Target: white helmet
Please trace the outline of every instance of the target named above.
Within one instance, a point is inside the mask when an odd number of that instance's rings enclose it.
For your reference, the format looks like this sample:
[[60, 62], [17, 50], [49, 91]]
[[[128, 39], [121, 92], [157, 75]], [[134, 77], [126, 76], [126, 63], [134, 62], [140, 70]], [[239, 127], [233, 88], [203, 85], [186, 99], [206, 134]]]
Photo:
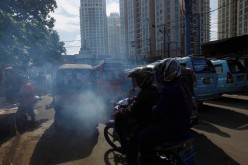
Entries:
[[171, 82], [181, 75], [181, 67], [178, 61], [177, 61], [173, 58], [168, 59], [164, 60], [155, 66], [154, 69], [156, 73], [157, 80], [159, 83], [164, 82]]

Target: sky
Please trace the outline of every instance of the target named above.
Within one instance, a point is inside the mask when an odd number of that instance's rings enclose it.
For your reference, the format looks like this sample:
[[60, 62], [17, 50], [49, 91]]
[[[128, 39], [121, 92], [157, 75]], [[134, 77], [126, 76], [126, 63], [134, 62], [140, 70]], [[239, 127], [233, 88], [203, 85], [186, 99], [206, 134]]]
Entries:
[[[56, 9], [54, 13], [51, 14], [55, 19], [56, 20], [54, 29], [57, 31], [60, 37], [60, 40], [65, 42], [65, 47], [67, 50], [67, 54], [69, 55], [78, 54], [78, 53], [80, 49], [80, 25], [79, 12], [80, 0], [57, 0], [57, 4], [58, 8]], [[217, 38], [217, 11], [213, 12], [211, 12], [211, 40], [216, 40]], [[106, 5], [107, 13], [108, 17], [111, 12], [118, 12], [119, 14], [119, 0], [106, 0], [107, 7]], [[217, 8], [217, 1], [215, 0], [210, 0], [210, 5], [211, 9], [209, 10], [213, 10]]]

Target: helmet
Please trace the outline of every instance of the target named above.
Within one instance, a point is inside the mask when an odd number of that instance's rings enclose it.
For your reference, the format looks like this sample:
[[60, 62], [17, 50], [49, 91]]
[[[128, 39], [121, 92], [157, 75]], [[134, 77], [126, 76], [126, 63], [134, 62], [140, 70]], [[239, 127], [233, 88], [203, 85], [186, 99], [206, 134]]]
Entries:
[[32, 89], [33, 87], [31, 83], [29, 82], [25, 84], [24, 83], [24, 88], [28, 90]]
[[156, 76], [157, 80], [159, 83], [164, 82], [171, 82], [181, 75], [181, 67], [179, 63], [173, 58], [168, 59], [164, 60], [155, 66], [154, 69], [156, 73]]
[[153, 72], [151, 68], [146, 68], [146, 67], [144, 68], [138, 68], [131, 72], [128, 76], [129, 77], [133, 78], [136, 82], [137, 86], [140, 88], [142, 88], [152, 85], [152, 84], [154, 80], [154, 76]]

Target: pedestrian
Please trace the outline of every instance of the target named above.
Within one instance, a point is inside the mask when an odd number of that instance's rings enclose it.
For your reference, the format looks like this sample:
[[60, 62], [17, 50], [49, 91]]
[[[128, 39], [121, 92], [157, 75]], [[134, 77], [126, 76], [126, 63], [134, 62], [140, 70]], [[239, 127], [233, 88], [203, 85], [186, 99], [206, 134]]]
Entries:
[[35, 92], [33, 87], [31, 83], [30, 84], [29, 82], [24, 84], [20, 91], [19, 98], [20, 96], [20, 107], [24, 109], [24, 110], [31, 118], [31, 122], [33, 123], [35, 122], [35, 118], [34, 107], [33, 108], [34, 104], [34, 100]]

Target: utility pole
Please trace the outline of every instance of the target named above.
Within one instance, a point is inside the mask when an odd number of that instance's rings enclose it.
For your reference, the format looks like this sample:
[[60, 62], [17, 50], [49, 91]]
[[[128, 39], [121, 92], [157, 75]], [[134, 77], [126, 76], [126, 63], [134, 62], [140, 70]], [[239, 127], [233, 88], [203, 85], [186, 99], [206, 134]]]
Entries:
[[185, 55], [187, 56], [191, 54], [191, 25], [192, 9], [192, 0], [185, 0], [186, 14], [185, 21], [186, 19], [185, 26], [185, 45], [186, 43], [185, 48]]
[[[164, 34], [164, 49], [165, 49], [165, 43], [166, 45], [165, 40], [165, 35], [166, 35], [168, 40], [167, 47], [167, 56], [169, 59], [170, 55], [170, 39], [168, 33], [167, 34], [165, 26], [164, 24], [163, 34], [164, 32], [163, 36]], [[164, 50], [164, 54], [165, 54], [165, 50]]]
[[[160, 30], [158, 31], [162, 33], [163, 32], [163, 40], [164, 44], [163, 42], [164, 46], [163, 45], [164, 49], [164, 54], [163, 52], [164, 56], [165, 58], [166, 56], [166, 52], [165, 54], [166, 50], [165, 52], [166, 43], [165, 40], [166, 42], [165, 37], [166, 35], [168, 40], [167, 47], [167, 56], [169, 59], [170, 55], [170, 38], [167, 32], [166, 31], [165, 24], [161, 25], [163, 26], [163, 30], [164, 31]], [[161, 26], [160, 24], [159, 26]]]
[[200, 19], [200, 12], [197, 17], [197, 22], [198, 20], [197, 24], [198, 22], [198, 53], [201, 54], [202, 53], [201, 50], [201, 34], [200, 30], [201, 32]]
[[151, 34], [149, 37], [149, 43], [150, 55], [151, 58], [152, 52], [151, 53], [152, 50], [151, 45], [152, 47], [151, 42]]
[[165, 44], [166, 46], [165, 39], [165, 24], [164, 27], [163, 32], [163, 36], [164, 42], [163, 40], [164, 44], [164, 59], [166, 57], [165, 54]]

